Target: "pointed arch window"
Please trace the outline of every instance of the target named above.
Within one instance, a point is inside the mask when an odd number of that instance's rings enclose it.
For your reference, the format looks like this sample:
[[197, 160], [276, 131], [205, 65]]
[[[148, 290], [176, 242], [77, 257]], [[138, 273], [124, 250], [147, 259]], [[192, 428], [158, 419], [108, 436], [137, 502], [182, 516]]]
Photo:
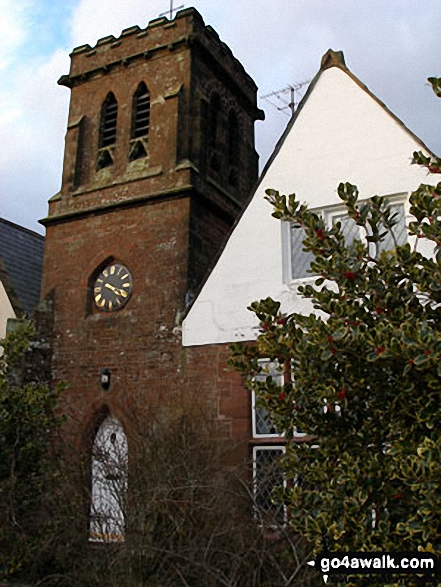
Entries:
[[128, 468], [128, 448], [126, 436], [120, 423], [115, 417], [108, 415], [98, 429], [94, 440], [92, 452], [90, 529], [89, 540], [93, 542], [103, 542], [107, 543], [124, 541], [125, 533], [125, 517]]
[[116, 140], [117, 121], [118, 109], [118, 104], [114, 94], [110, 92], [103, 103], [101, 113], [99, 147], [102, 148], [115, 144]]
[[116, 141], [118, 104], [114, 94], [109, 92], [101, 108], [101, 113], [99, 133], [98, 152], [96, 166], [97, 171], [98, 170], [114, 165], [113, 154], [114, 145]]
[[210, 100], [208, 118], [208, 142], [210, 150], [209, 159], [211, 169], [220, 174], [222, 169], [222, 159], [221, 136], [222, 132], [221, 125], [221, 119], [222, 115], [221, 108], [221, 99], [217, 93], [213, 93]]
[[240, 152], [240, 132], [239, 121], [236, 113], [233, 109], [229, 114], [228, 119], [228, 156], [230, 165], [237, 165]]
[[132, 138], [139, 138], [148, 135], [150, 123], [150, 94], [145, 83], [141, 81], [133, 97], [132, 122]]
[[240, 129], [239, 120], [235, 111], [231, 110], [228, 116], [228, 182], [231, 186], [236, 187], [238, 186], [239, 178], [239, 169], [240, 147], [241, 134]]
[[139, 159], [147, 157], [148, 153], [148, 137], [150, 125], [150, 94], [145, 83], [141, 82], [133, 96], [132, 109], [131, 138], [129, 150], [129, 161], [133, 161]]
[[219, 96], [217, 93], [213, 93], [211, 97], [210, 103], [209, 118], [209, 142], [211, 146], [216, 146], [219, 141], [220, 128], [221, 106], [221, 101]]

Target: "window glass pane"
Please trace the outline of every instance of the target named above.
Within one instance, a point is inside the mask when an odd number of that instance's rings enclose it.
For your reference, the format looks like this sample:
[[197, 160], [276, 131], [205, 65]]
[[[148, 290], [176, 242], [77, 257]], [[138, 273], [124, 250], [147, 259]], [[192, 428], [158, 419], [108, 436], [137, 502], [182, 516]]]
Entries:
[[122, 426], [116, 418], [109, 416], [101, 425], [95, 438], [92, 455], [92, 487], [90, 519], [90, 531], [89, 540], [95, 542], [119, 542], [124, 541], [125, 525], [125, 502], [127, 490], [127, 471], [128, 465], [127, 442]]
[[[271, 419], [268, 411], [265, 407], [256, 405], [257, 399], [256, 395], [254, 393], [253, 404], [253, 408], [254, 412], [253, 417], [254, 428], [253, 433], [254, 436], [280, 436], [275, 425]], [[254, 381], [260, 382], [264, 383], [269, 375], [279, 387], [283, 385], [283, 373], [281, 365], [276, 361], [270, 361], [265, 359], [258, 362], [266, 370], [254, 377]]]
[[349, 217], [347, 213], [334, 216], [332, 220], [334, 226], [337, 222], [341, 222], [341, 230], [345, 238], [345, 243], [349, 246], [355, 239], [360, 238], [360, 228], [353, 219]]
[[[356, 238], [360, 238], [360, 227], [356, 224], [354, 220], [347, 215], [342, 213], [332, 217], [332, 222], [334, 226], [339, 221], [341, 224], [341, 229], [348, 245], [352, 243]], [[399, 245], [405, 244], [407, 241], [407, 231], [403, 204], [396, 204], [391, 207], [392, 214], [398, 214], [397, 223], [393, 228], [393, 231]], [[391, 250], [395, 247], [391, 233], [388, 230], [387, 233], [379, 247], [379, 251], [387, 250]], [[387, 229], [383, 226], [381, 232]]]
[[278, 461], [284, 450], [282, 447], [254, 448], [254, 494], [256, 507], [259, 514], [269, 514], [271, 518], [267, 521], [279, 522], [283, 522], [285, 515], [285, 507], [281, 504], [273, 503], [272, 496], [272, 492], [275, 487], [282, 487], [284, 483], [283, 473], [280, 468]]
[[295, 279], [307, 277], [311, 275], [308, 271], [309, 271], [311, 263], [314, 259], [314, 255], [310, 252], [303, 251], [303, 240], [305, 240], [306, 236], [305, 230], [301, 227], [297, 227], [291, 223], [290, 228], [290, 238], [291, 260], [291, 275], [292, 279]]
[[271, 435], [278, 435], [277, 429], [275, 425], [272, 421], [269, 414], [267, 409], [261, 406], [255, 406], [255, 435], [262, 435], [266, 436]]
[[[404, 209], [404, 204], [397, 204], [390, 207], [392, 214], [398, 214], [398, 217], [394, 219], [398, 222], [396, 223], [392, 229], [398, 244], [399, 245], [404, 245], [407, 241], [407, 232]], [[388, 251], [393, 249], [395, 245], [391, 234], [388, 230], [384, 240], [380, 243], [379, 251]]]

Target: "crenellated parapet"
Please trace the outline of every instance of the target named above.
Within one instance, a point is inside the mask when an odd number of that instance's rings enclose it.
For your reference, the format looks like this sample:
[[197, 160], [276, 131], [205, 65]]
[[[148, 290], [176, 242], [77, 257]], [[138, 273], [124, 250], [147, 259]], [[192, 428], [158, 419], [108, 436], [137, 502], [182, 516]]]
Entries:
[[61, 77], [58, 83], [70, 88], [77, 86], [95, 77], [103, 76], [119, 68], [124, 68], [146, 60], [158, 58], [165, 52], [172, 52], [182, 48], [197, 47], [206, 58], [214, 62], [216, 69], [225, 70], [229, 78], [238, 78], [249, 100], [255, 105], [257, 87], [242, 65], [212, 27], [205, 24], [202, 17], [196, 9], [188, 8], [178, 12], [173, 21], [163, 17], [152, 20], [144, 30], [138, 26], [133, 26], [123, 30], [117, 39], [113, 34], [99, 39], [94, 47], [87, 44], [76, 47], [71, 54], [71, 65], [69, 74]]

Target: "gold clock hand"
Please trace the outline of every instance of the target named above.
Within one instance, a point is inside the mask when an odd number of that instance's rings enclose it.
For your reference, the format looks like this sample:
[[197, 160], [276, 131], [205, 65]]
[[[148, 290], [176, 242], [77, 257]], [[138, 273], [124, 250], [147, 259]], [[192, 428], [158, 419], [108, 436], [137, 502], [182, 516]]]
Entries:
[[115, 292], [116, 293], [118, 293], [115, 287], [112, 285], [106, 282], [103, 286]]
[[108, 283], [105, 283], [105, 287], [106, 287], [111, 290], [118, 295], [120, 295], [125, 298], [126, 297], [128, 296], [127, 292], [122, 289], [114, 287], [114, 286]]

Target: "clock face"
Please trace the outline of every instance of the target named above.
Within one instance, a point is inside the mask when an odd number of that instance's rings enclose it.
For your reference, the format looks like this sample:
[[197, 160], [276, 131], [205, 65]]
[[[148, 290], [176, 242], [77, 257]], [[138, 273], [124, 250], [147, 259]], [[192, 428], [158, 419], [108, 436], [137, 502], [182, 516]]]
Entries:
[[100, 273], [94, 283], [93, 290], [93, 295], [95, 304], [98, 309], [104, 311], [109, 312], [117, 310], [121, 308], [129, 301], [132, 291], [132, 277], [128, 269], [119, 264], [111, 264]]

